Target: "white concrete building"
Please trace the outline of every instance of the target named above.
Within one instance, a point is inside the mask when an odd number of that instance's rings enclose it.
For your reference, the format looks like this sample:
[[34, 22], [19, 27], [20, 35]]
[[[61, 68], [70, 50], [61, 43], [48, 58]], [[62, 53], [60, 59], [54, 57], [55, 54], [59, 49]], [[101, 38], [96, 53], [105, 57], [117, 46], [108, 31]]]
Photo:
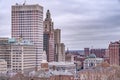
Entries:
[[104, 61], [104, 59], [102, 58], [97, 58], [95, 54], [90, 54], [84, 61], [84, 62], [83, 66], [85, 70], [86, 69], [90, 68], [95, 67]]
[[5, 60], [1, 59], [0, 60], [0, 73], [6, 73], [7, 71], [7, 62]]

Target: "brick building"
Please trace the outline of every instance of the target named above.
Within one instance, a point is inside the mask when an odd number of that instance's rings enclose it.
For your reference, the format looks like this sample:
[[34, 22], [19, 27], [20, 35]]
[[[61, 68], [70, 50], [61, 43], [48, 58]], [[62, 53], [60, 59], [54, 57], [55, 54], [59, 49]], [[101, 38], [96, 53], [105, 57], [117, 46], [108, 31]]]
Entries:
[[109, 48], [109, 52], [110, 64], [113, 65], [120, 65], [120, 41], [115, 41], [117, 42], [111, 42], [109, 45], [108, 50]]

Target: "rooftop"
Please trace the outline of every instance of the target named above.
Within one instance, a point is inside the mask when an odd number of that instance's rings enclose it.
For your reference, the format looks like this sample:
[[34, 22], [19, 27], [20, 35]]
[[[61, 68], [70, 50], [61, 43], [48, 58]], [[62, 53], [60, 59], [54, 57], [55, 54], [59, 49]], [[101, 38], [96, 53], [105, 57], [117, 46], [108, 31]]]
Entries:
[[88, 58], [96, 58], [96, 55], [92, 53], [92, 54], [89, 55]]

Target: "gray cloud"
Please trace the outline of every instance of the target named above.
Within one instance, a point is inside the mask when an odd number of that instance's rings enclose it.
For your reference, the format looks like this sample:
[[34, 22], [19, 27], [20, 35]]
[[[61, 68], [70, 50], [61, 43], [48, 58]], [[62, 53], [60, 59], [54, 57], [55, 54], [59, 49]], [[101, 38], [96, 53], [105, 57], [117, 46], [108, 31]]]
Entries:
[[[120, 4], [119, 0], [27, 0], [27, 4], [35, 4], [37, 3], [43, 6], [44, 6], [44, 14], [47, 9], [50, 9], [55, 26], [55, 28], [60, 28], [62, 31], [62, 43], [63, 41], [66, 45], [66, 47], [68, 47], [71, 49], [82, 49], [85, 47], [90, 47], [95, 45], [95, 47], [100, 48], [107, 48], [109, 42], [112, 41], [119, 40], [120, 30]], [[22, 4], [25, 1], [23, 0], [11, 0], [13, 1], [5, 0], [7, 1], [0, 0], [0, 25], [0, 36], [10, 36], [10, 31], [11, 23], [10, 25], [11, 6], [17, 2]]]

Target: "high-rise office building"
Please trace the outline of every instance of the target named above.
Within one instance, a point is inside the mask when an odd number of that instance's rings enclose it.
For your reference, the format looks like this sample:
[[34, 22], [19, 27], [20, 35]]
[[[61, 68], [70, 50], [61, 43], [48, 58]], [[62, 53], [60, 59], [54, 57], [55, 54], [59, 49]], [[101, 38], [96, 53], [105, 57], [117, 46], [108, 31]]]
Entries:
[[40, 64], [42, 60], [41, 55], [43, 51], [43, 7], [37, 4], [35, 5], [30, 5], [22, 4], [24, 5], [17, 4], [15, 5], [13, 5], [12, 8], [12, 37], [18, 40], [21, 40], [21, 38], [25, 40], [28, 40], [32, 42], [36, 47], [36, 56], [37, 54], [36, 61], [37, 59], [36, 64], [37, 66], [40, 65]]
[[51, 17], [50, 11], [48, 10], [47, 9], [46, 17], [44, 21], [44, 32], [43, 39], [44, 43], [43, 45], [45, 52], [46, 50], [47, 58], [48, 63], [49, 62], [54, 61], [54, 27]]
[[59, 61], [58, 57], [59, 59], [59, 54], [61, 54], [60, 46], [62, 46], [60, 44], [61, 40], [60, 42], [61, 34], [61, 30], [59, 29], [55, 29], [54, 31], [54, 35], [55, 47], [55, 61]]
[[44, 50], [45, 50], [47, 55], [47, 59], [49, 62], [54, 61], [65, 61], [65, 47], [64, 43], [61, 43], [61, 30], [59, 29], [54, 29], [54, 26], [52, 20], [51, 15], [49, 10], [47, 10], [46, 17], [44, 21], [44, 36], [43, 34], [44, 38], [43, 36], [44, 40], [43, 38], [44, 43], [43, 47], [44, 45]]
[[36, 50], [34, 45], [30, 43], [23, 42], [19, 43], [11, 44], [11, 50], [10, 48], [11, 54], [11, 70], [14, 72], [20, 72], [24, 73], [25, 72], [29, 72], [35, 70], [36, 64]]
[[110, 64], [113, 65], [120, 65], [120, 41], [115, 41], [117, 42], [111, 42], [109, 45], [109, 49], [108, 47], [109, 52]]
[[4, 59], [0, 59], [0, 73], [6, 73], [7, 71], [7, 63]]
[[61, 43], [61, 30], [60, 29], [56, 29], [55, 28], [54, 33], [55, 47], [55, 61], [61, 62], [59, 61], [65, 61], [65, 47], [64, 43]]
[[4, 59], [7, 63], [7, 66], [8, 70], [11, 70], [11, 56], [10, 49], [10, 45], [8, 45], [8, 38], [0, 38], [0, 59]]

